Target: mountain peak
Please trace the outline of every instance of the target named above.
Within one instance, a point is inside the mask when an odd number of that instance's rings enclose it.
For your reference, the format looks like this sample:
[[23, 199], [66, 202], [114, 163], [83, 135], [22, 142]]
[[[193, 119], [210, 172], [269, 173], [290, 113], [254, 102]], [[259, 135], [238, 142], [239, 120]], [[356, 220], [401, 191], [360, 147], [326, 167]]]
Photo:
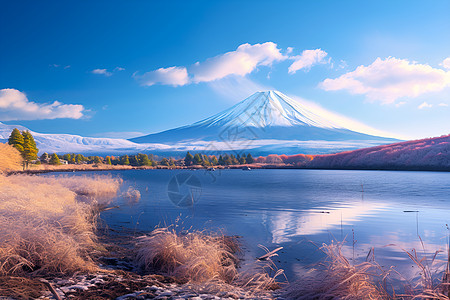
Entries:
[[253, 127], [259, 127], [257, 128], [279, 126], [283, 127], [300, 126], [310, 126], [322, 128], [342, 128], [324, 118], [314, 113], [305, 106], [300, 104], [284, 94], [275, 90], [261, 91], [256, 92], [247, 98], [228, 109], [211, 117], [193, 124], [197, 126], [204, 126], [208, 127], [213, 126]]

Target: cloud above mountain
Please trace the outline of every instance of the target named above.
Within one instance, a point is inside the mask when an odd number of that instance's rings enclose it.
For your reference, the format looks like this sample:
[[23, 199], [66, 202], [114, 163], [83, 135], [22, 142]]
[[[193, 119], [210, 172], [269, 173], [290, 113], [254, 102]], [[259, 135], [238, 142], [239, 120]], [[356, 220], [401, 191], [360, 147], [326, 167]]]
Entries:
[[361, 65], [354, 70], [334, 79], [327, 78], [318, 86], [327, 91], [345, 90], [353, 94], [364, 95], [370, 100], [375, 101], [379, 101], [384, 104], [389, 104], [393, 103], [400, 98], [415, 98], [426, 93], [438, 92], [450, 86], [450, 71], [446, 71], [442, 69], [434, 68], [426, 64], [420, 64], [416, 62], [405, 59], [400, 59], [393, 57], [389, 57], [385, 59], [378, 58], [371, 64], [367, 66]]
[[267, 43], [251, 45], [247, 43], [239, 46], [237, 50], [213, 57], [201, 63], [199, 62], [195, 63], [189, 70], [193, 75], [193, 82], [207, 82], [223, 78], [229, 75], [235, 75], [244, 76], [254, 71], [259, 66], [270, 66], [275, 62], [287, 59], [288, 57], [282, 54], [276, 43], [270, 42], [265, 42]]
[[304, 50], [301, 55], [290, 57], [295, 60], [294, 61], [291, 65], [288, 70], [290, 74], [292, 74], [296, 73], [296, 71], [303, 69], [309, 70], [311, 67], [317, 64], [324, 64], [330, 61], [325, 59], [328, 54], [328, 53], [320, 49], [316, 49], [314, 50]]
[[239, 46], [236, 50], [224, 53], [194, 64], [188, 67], [180, 66], [174, 66], [150, 71], [140, 75], [136, 73], [133, 77], [143, 86], [151, 86], [157, 84], [180, 86], [193, 83], [210, 82], [222, 79], [231, 76], [239, 76], [243, 77], [255, 71], [261, 66], [270, 67], [275, 63], [287, 60], [294, 60], [289, 69], [289, 73], [294, 73], [298, 70], [303, 69], [308, 69], [317, 64], [325, 63], [326, 52], [320, 49], [310, 50], [303, 51], [301, 55], [293, 56], [288, 56], [294, 49], [288, 46], [284, 54], [277, 44], [272, 42], [258, 44], [252, 44], [246, 43]]
[[53, 119], [62, 118], [79, 119], [84, 116], [85, 109], [82, 105], [66, 104], [56, 101], [52, 103], [38, 103], [30, 101], [27, 97], [26, 94], [18, 90], [9, 88], [0, 90], [0, 121], [23, 120], [32, 120]]
[[157, 84], [177, 86], [181, 86], [185, 85], [189, 83], [189, 78], [187, 70], [185, 67], [178, 67], [174, 66], [172, 67], [164, 68], [160, 68], [156, 70], [147, 72], [142, 75], [133, 75], [142, 85], [147, 86], [151, 86]]

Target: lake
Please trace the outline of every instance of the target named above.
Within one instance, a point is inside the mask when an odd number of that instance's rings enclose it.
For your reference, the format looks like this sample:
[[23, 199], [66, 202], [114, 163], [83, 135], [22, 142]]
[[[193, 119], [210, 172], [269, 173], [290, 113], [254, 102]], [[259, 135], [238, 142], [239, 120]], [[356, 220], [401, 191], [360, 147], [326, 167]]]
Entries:
[[[172, 224], [178, 220], [177, 225], [185, 228], [221, 230], [224, 234], [242, 236], [246, 259], [250, 260], [265, 253], [257, 246], [261, 244], [272, 250], [280, 246], [284, 247], [275, 260], [278, 267], [284, 269], [290, 281], [322, 259], [323, 255], [318, 247], [333, 240], [346, 241], [342, 251], [350, 260], [363, 261], [373, 246], [376, 261], [386, 268], [393, 266], [408, 278], [417, 276], [417, 269], [404, 251], [417, 250], [419, 256], [430, 255], [439, 250], [446, 251], [448, 232], [446, 225], [450, 222], [450, 173], [433, 172], [367, 171], [270, 169], [266, 170], [218, 170], [214, 171], [196, 170], [132, 170], [122, 171], [66, 173], [70, 175], [79, 176], [91, 174], [109, 174], [123, 178], [122, 192], [132, 187], [140, 191], [142, 197], [137, 203], [120, 196], [112, 203], [121, 207], [102, 212], [102, 218], [110, 228], [119, 231], [124, 230], [151, 231], [155, 226]], [[438, 255], [437, 266], [445, 263], [446, 253]]]

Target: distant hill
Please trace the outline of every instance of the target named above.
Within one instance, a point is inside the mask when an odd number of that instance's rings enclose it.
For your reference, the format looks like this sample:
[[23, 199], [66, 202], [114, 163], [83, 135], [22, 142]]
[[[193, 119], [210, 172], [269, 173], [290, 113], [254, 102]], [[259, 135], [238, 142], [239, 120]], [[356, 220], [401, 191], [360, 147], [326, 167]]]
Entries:
[[0, 144], [0, 173], [5, 172], [13, 171], [17, 171], [22, 169], [22, 158], [18, 150], [7, 144], [1, 143]]
[[367, 148], [357, 150], [325, 155], [314, 155], [312, 160], [301, 164], [302, 166], [310, 168], [343, 169], [376, 169], [399, 170], [433, 170], [450, 171], [450, 135], [438, 137], [404, 142]]

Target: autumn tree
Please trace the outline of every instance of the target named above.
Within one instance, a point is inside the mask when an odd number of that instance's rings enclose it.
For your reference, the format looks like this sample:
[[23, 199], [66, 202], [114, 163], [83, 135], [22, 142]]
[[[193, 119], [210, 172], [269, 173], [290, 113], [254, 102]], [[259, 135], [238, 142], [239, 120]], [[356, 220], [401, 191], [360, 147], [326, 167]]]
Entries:
[[137, 156], [138, 165], [143, 166], [150, 166], [152, 165], [152, 161], [149, 158], [147, 154], [145, 154], [139, 153]]
[[163, 158], [160, 162], [160, 165], [167, 166], [169, 166], [169, 160], [167, 158]]
[[212, 159], [210, 160], [212, 165], [214, 166], [219, 164], [217, 157], [214, 155], [210, 158]]
[[8, 144], [9, 144], [16, 148], [20, 153], [23, 153], [23, 147], [24, 139], [22, 135], [18, 129], [16, 128], [14, 128], [8, 140]]
[[77, 164], [81, 164], [84, 160], [84, 156], [80, 154], [77, 154], [76, 157], [76, 162]]
[[33, 137], [29, 131], [24, 131], [22, 132], [23, 140], [23, 151], [22, 155], [25, 161], [30, 162], [28, 161], [36, 160], [37, 158], [38, 149], [37, 149], [35, 141]]
[[54, 165], [61, 165], [60, 159], [59, 158], [57, 154], [53, 153], [50, 159], [49, 164]]
[[121, 156], [120, 160], [120, 164], [123, 165], [128, 165], [130, 164], [129, 160], [129, 156], [127, 155], [123, 155], [125, 156]]

